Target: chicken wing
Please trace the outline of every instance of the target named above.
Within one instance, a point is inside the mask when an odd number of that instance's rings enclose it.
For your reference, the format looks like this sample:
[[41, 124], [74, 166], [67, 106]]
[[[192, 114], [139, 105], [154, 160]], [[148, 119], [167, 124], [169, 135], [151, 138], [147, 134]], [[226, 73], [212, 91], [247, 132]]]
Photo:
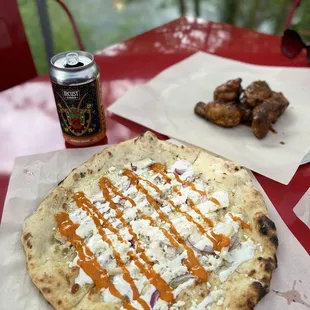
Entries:
[[270, 106], [269, 111], [270, 109], [270, 117], [272, 121], [272, 123], [275, 123], [276, 121], [289, 105], [289, 102], [283, 94], [282, 92], [274, 92], [273, 90], [271, 97], [265, 100], [269, 105]]
[[230, 102], [237, 101], [238, 101], [240, 95], [242, 91], [242, 89], [241, 85], [242, 79], [241, 78], [237, 78], [237, 79], [227, 81], [227, 82], [217, 87], [214, 92], [214, 101]]
[[247, 123], [251, 122], [252, 118], [252, 107], [251, 107], [247, 104], [246, 99], [244, 96], [240, 101], [240, 105], [239, 103], [238, 106], [242, 114], [242, 117], [241, 122], [243, 123]]
[[272, 96], [264, 101], [263, 103], [255, 107], [252, 114], [253, 118], [252, 123], [252, 129], [255, 136], [260, 139], [264, 138], [268, 133], [271, 124], [275, 123], [278, 118], [285, 110], [289, 104], [288, 100], [284, 96], [281, 92], [272, 92]]
[[272, 92], [268, 85], [265, 81], [256, 81], [252, 83], [245, 89], [244, 93], [246, 100], [247, 104], [253, 108], [263, 102], [264, 100], [269, 98], [272, 94]]
[[253, 116], [252, 125], [252, 130], [255, 136], [259, 139], [261, 139], [265, 137], [268, 133], [270, 127], [272, 123], [271, 119], [269, 116], [269, 111], [270, 107], [267, 102], [265, 102], [253, 108], [252, 118]]
[[225, 127], [232, 127], [237, 126], [240, 122], [242, 117], [242, 113], [236, 104], [232, 103], [218, 102], [217, 101], [206, 104], [202, 102], [197, 103], [194, 110], [195, 114], [196, 114], [220, 126]]

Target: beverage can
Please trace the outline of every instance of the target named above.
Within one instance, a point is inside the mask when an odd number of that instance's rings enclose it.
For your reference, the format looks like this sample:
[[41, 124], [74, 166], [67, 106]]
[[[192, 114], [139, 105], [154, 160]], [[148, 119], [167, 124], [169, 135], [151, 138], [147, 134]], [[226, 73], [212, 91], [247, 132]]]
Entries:
[[50, 62], [50, 76], [59, 119], [62, 131], [65, 141], [72, 145], [81, 146], [87, 146], [95, 144], [101, 140], [106, 136], [106, 129], [105, 112], [101, 92], [100, 75], [98, 67], [95, 62], [92, 54], [82, 51], [68, 51], [53, 56]]

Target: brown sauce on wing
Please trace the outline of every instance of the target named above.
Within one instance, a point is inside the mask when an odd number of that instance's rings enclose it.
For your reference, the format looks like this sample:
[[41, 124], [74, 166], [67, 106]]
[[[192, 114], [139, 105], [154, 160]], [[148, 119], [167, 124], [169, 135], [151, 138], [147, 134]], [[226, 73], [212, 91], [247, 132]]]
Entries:
[[278, 133], [271, 125], [270, 128], [269, 128], [272, 133], [277, 134]]

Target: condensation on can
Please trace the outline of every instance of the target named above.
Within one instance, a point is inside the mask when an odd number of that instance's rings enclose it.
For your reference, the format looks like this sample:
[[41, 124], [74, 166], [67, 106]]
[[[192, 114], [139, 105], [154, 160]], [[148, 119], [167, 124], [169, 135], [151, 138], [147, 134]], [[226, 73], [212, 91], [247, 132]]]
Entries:
[[89, 146], [97, 143], [106, 136], [106, 131], [105, 112], [101, 93], [100, 74], [97, 66], [92, 55], [83, 51], [68, 51], [56, 55], [51, 59], [50, 76], [60, 123], [62, 131], [65, 141], [72, 145], [81, 146]]

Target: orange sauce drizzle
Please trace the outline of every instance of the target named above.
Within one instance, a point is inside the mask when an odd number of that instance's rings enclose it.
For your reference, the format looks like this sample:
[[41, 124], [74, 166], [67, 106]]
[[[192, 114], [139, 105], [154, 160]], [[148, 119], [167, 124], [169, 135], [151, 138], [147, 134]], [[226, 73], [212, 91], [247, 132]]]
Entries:
[[[129, 201], [133, 207], [137, 207], [135, 201], [131, 198], [122, 194], [112, 182], [107, 178], [102, 178], [101, 181], [104, 182], [104, 186], [108, 186], [114, 194], [119, 196], [124, 199]], [[179, 245], [171, 235], [164, 228], [160, 227], [158, 227], [160, 229], [170, 242], [172, 246], [176, 247], [180, 246]], [[137, 210], [137, 211], [143, 220], [144, 219], [150, 221], [151, 226], [156, 227], [157, 227], [156, 222], [149, 216], [145, 215], [138, 209]], [[135, 236], [135, 240], [139, 245], [139, 240], [138, 238], [132, 229], [130, 225], [126, 225], [130, 230], [131, 235]], [[114, 202], [112, 201], [114, 205], [115, 206]]]
[[242, 228], [247, 229], [251, 231], [252, 231], [252, 227], [241, 219], [240, 217], [232, 215], [233, 214], [229, 214], [230, 216], [233, 220], [234, 221], [240, 221], [241, 225]]
[[170, 226], [169, 230], [173, 235], [176, 240], [180, 243], [187, 252], [188, 258], [183, 260], [184, 263], [187, 267], [191, 273], [198, 277], [201, 281], [206, 282], [208, 278], [208, 275], [206, 271], [200, 264], [194, 253], [194, 251], [190, 248], [179, 234], [170, 220], [161, 210], [160, 207], [156, 201], [143, 186], [138, 182], [142, 179], [132, 171], [128, 169], [124, 169], [123, 175], [128, 177], [131, 182], [131, 184], [135, 185], [137, 189], [145, 195], [148, 201], [156, 211], [158, 214], [160, 219], [168, 223]]
[[[90, 278], [94, 281], [96, 288], [101, 289], [109, 289], [110, 293], [119, 299], [124, 300], [124, 296], [119, 292], [111, 281], [107, 272], [99, 263], [94, 255], [84, 242], [82, 238], [76, 234], [76, 230], [79, 226], [78, 224], [74, 224], [70, 219], [68, 214], [64, 212], [57, 213], [55, 216], [60, 233], [63, 237], [66, 237], [69, 242], [74, 245], [78, 253], [79, 258], [77, 263]], [[136, 310], [126, 301], [123, 302], [123, 308], [130, 310]]]
[[[100, 180], [99, 184], [105, 198], [110, 204], [110, 207], [116, 211], [116, 216], [128, 230], [133, 237], [136, 243], [137, 248], [137, 252], [141, 252], [141, 257], [147, 265], [147, 268], [141, 269], [140, 265], [144, 266], [139, 260], [136, 255], [131, 251], [129, 257], [134, 261], [137, 266], [145, 275], [156, 288], [158, 290], [160, 298], [167, 302], [171, 302], [174, 298], [173, 294], [169, 286], [152, 267], [153, 263], [147, 256], [139, 241], [138, 237], [131, 227], [122, 216], [123, 214], [122, 212], [113, 201], [108, 189], [109, 187], [114, 194], [119, 194], [122, 198], [126, 199], [123, 194], [119, 193], [117, 189], [108, 178], [104, 177]], [[119, 235], [118, 231], [110, 224], [106, 226], [113, 232]], [[135, 203], [133, 199], [131, 203]], [[147, 273], [143, 272], [147, 269]], [[111, 230], [109, 226], [112, 226]], [[122, 241], [125, 242], [125, 240]]]
[[152, 170], [156, 173], [157, 173], [161, 174], [163, 178], [167, 183], [171, 183], [171, 179], [165, 174], [165, 166], [160, 163], [155, 163], [151, 165], [150, 168]]
[[211, 234], [213, 238], [208, 238], [212, 241], [214, 250], [217, 251], [221, 251], [221, 249], [230, 245], [230, 238], [226, 236], [223, 234], [216, 234], [216, 233], [212, 231]]
[[220, 206], [220, 203], [216, 198], [212, 197], [208, 199], [210, 200], [208, 201], [210, 201], [217, 205], [218, 206]]
[[[192, 216], [185, 212], [184, 212], [178, 207], [170, 200], [166, 200], [171, 204], [175, 210], [185, 216], [188, 221], [194, 223], [198, 229], [201, 233], [206, 235], [213, 244], [214, 250], [219, 251], [224, 247], [228, 246], [230, 243], [230, 238], [229, 238], [223, 234], [217, 234], [211, 231], [211, 237], [207, 232], [201, 224], [194, 220]], [[194, 211], [199, 214], [202, 218], [209, 226], [214, 227], [213, 222], [204, 216], [201, 212], [195, 205], [191, 199], [188, 199], [188, 202]], [[205, 195], [205, 192], [200, 190], [196, 189], [194, 184], [188, 181], [182, 181], [178, 174], [174, 173], [177, 181], [181, 183], [191, 187], [195, 191], [201, 194], [201, 195]], [[157, 162], [156, 172], [161, 171], [165, 176], [165, 166]], [[210, 200], [219, 206], [220, 204], [217, 199], [211, 197]], [[181, 193], [178, 191], [177, 189], [177, 193]]]
[[[167, 183], [171, 183], [171, 179], [166, 174], [166, 166], [160, 163], [155, 163], [150, 166], [150, 169], [157, 173], [160, 173], [164, 179]], [[178, 174], [176, 173], [174, 173], [175, 177], [178, 182], [188, 186], [191, 187], [192, 190], [197, 192], [201, 195], [205, 195], [205, 192], [197, 189], [193, 183], [189, 181], [182, 181]]]
[[[132, 228], [126, 221], [123, 217], [123, 213], [122, 212], [113, 201], [108, 188], [110, 188], [113, 193], [117, 195], [118, 193], [120, 197], [121, 197], [128, 200], [133, 204], [135, 205], [135, 202], [129, 197], [127, 197], [120, 193], [117, 189], [108, 178], [105, 177], [101, 178], [99, 184], [105, 198], [110, 204], [110, 207], [116, 211], [116, 218], [118, 218], [121, 222], [128, 230], [133, 237], [136, 243], [137, 248], [137, 252], [141, 254], [141, 258], [149, 265], [153, 265], [153, 263], [147, 256], [145, 252], [145, 251], [141, 245], [138, 237], [135, 233]], [[119, 236], [118, 232], [113, 226], [112, 231], [118, 235]]]
[[[108, 288], [113, 295], [123, 301], [123, 308], [131, 310], [136, 310], [130, 304], [127, 297], [122, 295], [116, 288], [110, 280], [107, 271], [101, 267], [94, 255], [75, 231], [79, 225], [72, 222], [67, 213], [62, 212], [56, 215], [56, 218], [60, 232], [65, 237], [76, 247], [79, 257], [78, 263], [83, 270], [92, 278], [97, 288]], [[168, 284], [152, 269], [153, 263], [147, 256], [139, 241], [138, 237], [130, 226], [123, 217], [123, 213], [117, 206], [112, 199], [109, 190], [115, 195], [128, 200], [134, 208], [137, 205], [133, 199], [122, 194], [112, 183], [108, 178], [102, 177], [99, 184], [104, 197], [110, 203], [110, 207], [115, 210], [116, 216], [129, 231], [136, 243], [136, 249], [145, 264], [142, 264], [138, 257], [133, 251], [129, 251], [128, 255], [134, 262], [139, 269], [150, 281], [155, 286], [159, 293], [161, 299], [170, 302], [174, 299], [173, 294]], [[182, 246], [187, 252], [187, 258], [182, 261], [191, 273], [198, 277], [201, 281], [206, 282], [209, 275], [200, 264], [193, 251], [181, 237], [168, 217], [161, 211], [160, 207], [154, 198], [150, 195], [148, 191], [139, 181], [143, 181], [161, 195], [163, 193], [155, 184], [137, 175], [129, 169], [125, 169], [123, 173], [138, 190], [143, 193], [150, 204], [155, 209], [158, 214], [160, 219], [166, 222], [170, 225], [169, 232], [165, 229], [158, 227], [163, 233], [174, 247]], [[112, 242], [108, 239], [99, 221], [103, 221], [103, 225], [108, 229], [115, 234], [120, 242], [126, 242], [121, 236], [116, 228], [108, 222], [100, 212], [86, 197], [84, 193], [80, 192], [74, 195], [74, 199], [78, 207], [84, 210], [93, 220], [103, 240], [108, 243], [112, 250], [117, 263], [122, 268], [124, 281], [128, 282], [133, 292], [133, 299], [138, 301], [144, 310], [148, 310], [149, 306], [140, 296], [139, 292], [131, 276], [119, 254], [115, 249]], [[201, 224], [194, 220], [192, 216], [183, 211], [170, 200], [167, 200], [176, 210], [185, 216], [187, 220], [194, 223], [202, 234], [206, 234], [208, 238], [212, 241], [214, 250], [219, 251], [230, 244], [230, 239], [224, 235], [211, 232], [212, 237], [208, 234]], [[150, 168], [155, 172], [160, 174], [167, 183], [171, 183], [171, 179], [166, 174], [165, 166], [159, 163], [153, 163]], [[191, 199], [188, 199], [188, 203], [194, 211], [200, 215], [204, 221], [211, 227], [213, 227], [213, 222], [204, 216]], [[201, 195], [205, 195], [205, 192], [197, 189], [193, 183], [188, 181], [182, 181], [177, 173], [174, 173], [176, 179], [179, 183], [189, 186], [192, 190], [197, 192]], [[151, 226], [157, 227], [156, 222], [150, 217], [137, 210], [142, 219], [150, 221]], [[238, 217], [230, 215], [234, 221], [240, 221], [242, 227], [252, 230], [251, 226]], [[220, 203], [212, 196], [209, 200], [220, 206]], [[173, 191], [180, 195], [181, 194], [177, 186], [173, 186]]]
[[188, 221], [194, 223], [197, 227], [199, 231], [203, 234], [207, 233], [206, 232], [206, 231], [202, 225], [196, 221], [195, 220], [191, 215], [186, 212], [182, 211], [179, 206], [176, 206], [173, 202], [172, 200], [167, 200], [177, 212], [181, 213], [184, 217], [185, 216]]
[[188, 221], [194, 223], [199, 230], [201, 234], [205, 234], [213, 244], [213, 246], [214, 250], [219, 251], [224, 247], [228, 246], [230, 243], [230, 238], [229, 238], [223, 234], [217, 234], [212, 231], [211, 233], [211, 237], [201, 224], [196, 221], [195, 221], [193, 217], [187, 213], [183, 211], [178, 207], [174, 205], [172, 201], [168, 200], [168, 201], [176, 210], [177, 211], [185, 216]]
[[205, 223], [211, 227], [214, 227], [214, 225], [212, 221], [203, 215], [199, 208], [198, 208], [190, 198], [188, 198], [187, 201], [189, 205], [196, 213], [200, 215]]
[[141, 262], [134, 253], [134, 252], [130, 251], [129, 250], [128, 255], [132, 261], [133, 260], [138, 268], [139, 268], [140, 272], [144, 274], [156, 288], [158, 291], [161, 299], [162, 299], [169, 302], [173, 301], [174, 297], [172, 292], [169, 286], [167, 291], [167, 284], [159, 275], [155, 273], [153, 269], [149, 268], [150, 267], [141, 263]]
[[[161, 230], [167, 239], [168, 239], [172, 246], [177, 247], [179, 247], [179, 243], [175, 241], [175, 239], [170, 235], [168, 231], [161, 227], [158, 227]], [[143, 214], [141, 217], [142, 219], [149, 220], [151, 224], [151, 226], [156, 227], [157, 227], [156, 223], [155, 222], [151, 217]]]
[[175, 177], [178, 182], [188, 186], [191, 187], [192, 190], [198, 193], [203, 196], [206, 195], [205, 191], [198, 190], [195, 186], [194, 183], [193, 183], [189, 181], [183, 181], [175, 171], [174, 173]]
[[181, 195], [180, 191], [179, 191], [177, 186], [175, 186], [177, 185], [173, 186], [173, 190], [177, 195], [181, 196]]
[[141, 177], [140, 176], [140, 180], [145, 182], [146, 183], [156, 191], [161, 194], [163, 194], [162, 190], [161, 190], [154, 184], [146, 179], [145, 179]]
[[[139, 292], [134, 282], [119, 253], [115, 249], [112, 242], [106, 235], [99, 220], [104, 216], [98, 216], [98, 211], [96, 207], [92, 205], [90, 201], [86, 198], [84, 193], [78, 191], [73, 197], [78, 207], [86, 212], [88, 216], [92, 218], [95, 224], [97, 229], [103, 240], [109, 245], [112, 250], [115, 259], [117, 263], [121, 268], [123, 272], [123, 278], [130, 286], [132, 290], [133, 294], [133, 299], [138, 301], [145, 310], [148, 310], [149, 308], [147, 304], [144, 300], [140, 298]], [[114, 295], [115, 291], [110, 291]]]

